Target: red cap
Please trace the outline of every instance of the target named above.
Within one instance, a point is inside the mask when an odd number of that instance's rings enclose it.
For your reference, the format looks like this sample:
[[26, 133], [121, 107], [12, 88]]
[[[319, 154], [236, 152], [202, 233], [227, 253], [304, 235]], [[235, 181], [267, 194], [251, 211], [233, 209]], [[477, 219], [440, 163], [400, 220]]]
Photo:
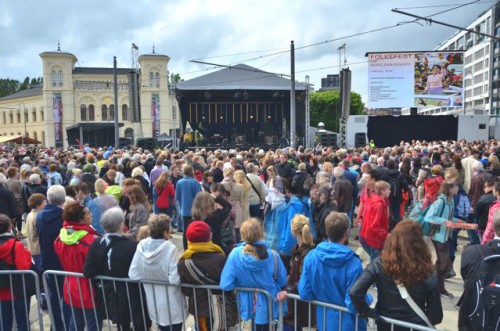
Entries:
[[211, 232], [210, 228], [207, 223], [206, 223], [202, 221], [193, 221], [195, 222], [190, 223], [186, 231], [186, 236], [188, 241], [191, 242], [209, 242], [211, 239]]

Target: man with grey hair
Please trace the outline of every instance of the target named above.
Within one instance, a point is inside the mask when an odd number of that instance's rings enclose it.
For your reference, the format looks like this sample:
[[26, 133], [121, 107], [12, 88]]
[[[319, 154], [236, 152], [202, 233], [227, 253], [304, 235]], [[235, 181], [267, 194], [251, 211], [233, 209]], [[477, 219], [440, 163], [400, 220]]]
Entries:
[[[493, 220], [493, 225], [496, 237], [487, 244], [483, 245], [470, 245], [465, 248], [462, 254], [461, 265], [461, 274], [464, 281], [464, 291], [462, 296], [459, 301], [458, 305], [460, 306], [458, 324], [460, 330], [473, 330], [469, 316], [473, 315], [475, 308], [476, 300], [473, 300], [475, 296], [475, 276], [484, 258], [493, 255], [500, 255], [500, 210], [497, 210], [494, 215]], [[499, 267], [499, 262], [496, 262], [496, 266]], [[490, 267], [490, 270], [495, 270], [494, 268]]]
[[[39, 238], [41, 253], [41, 263], [43, 270], [63, 270], [58, 257], [54, 249], [54, 242], [58, 236], [63, 225], [62, 212], [66, 197], [66, 193], [64, 187], [60, 185], [53, 185], [47, 191], [47, 197], [48, 203], [41, 212], [37, 215], [36, 222], [36, 227]], [[53, 310], [54, 321], [53, 326], [55, 330], [64, 330], [61, 316], [60, 301], [62, 298], [63, 290], [62, 292], [63, 279], [58, 277], [57, 282], [54, 277], [49, 277], [48, 282], [51, 307], [55, 307]], [[69, 321], [69, 311], [64, 311], [65, 321]]]
[[[94, 241], [89, 249], [84, 268], [83, 273], [85, 277], [90, 278], [98, 276], [104, 276], [120, 278], [128, 278], [128, 272], [137, 247], [138, 242], [124, 236], [123, 228], [125, 216], [122, 210], [118, 207], [113, 207], [103, 213], [100, 222], [105, 234], [102, 238], [98, 238]], [[130, 329], [130, 322], [133, 322], [135, 330], [147, 330], [151, 325], [149, 317], [141, 303], [140, 288], [138, 284], [132, 283], [103, 281], [106, 307], [110, 320], [117, 324], [118, 330], [123, 330]]]

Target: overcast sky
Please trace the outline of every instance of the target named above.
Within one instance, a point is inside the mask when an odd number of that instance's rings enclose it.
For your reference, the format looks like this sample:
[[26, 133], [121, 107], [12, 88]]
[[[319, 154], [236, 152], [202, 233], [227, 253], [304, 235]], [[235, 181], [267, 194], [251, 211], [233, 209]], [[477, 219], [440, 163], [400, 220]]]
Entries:
[[[392, 7], [423, 16], [431, 15], [472, 1], [440, 0], [317, 0], [313, 1], [295, 0], [145, 0], [125, 1], [111, 0], [61, 1], [53, 0], [0, 0], [0, 77], [22, 80], [27, 76], [34, 77], [42, 75], [42, 64], [38, 54], [45, 51], [55, 51], [59, 39], [62, 51], [73, 53], [78, 59], [77, 66], [86, 67], [93, 66], [112, 67], [112, 59], [116, 54], [119, 67], [131, 67], [131, 42], [140, 46], [140, 54], [151, 53], [154, 44], [157, 53], [170, 56], [169, 71], [179, 74], [186, 80], [214, 71], [210, 66], [189, 62], [194, 59], [225, 65], [243, 63], [271, 72], [290, 74], [290, 52], [268, 55], [289, 49], [291, 40], [295, 41], [296, 48], [344, 37], [413, 20], [409, 17], [391, 12]], [[296, 50], [296, 79], [302, 82], [307, 74], [318, 90], [323, 76], [338, 73], [338, 47], [346, 43], [346, 61], [352, 72], [352, 90], [362, 94], [365, 104], [367, 89], [367, 69], [365, 53], [379, 51], [422, 51], [434, 49], [439, 43], [453, 34], [456, 30], [443, 26], [411, 23], [381, 31], [330, 42]], [[434, 19], [465, 27], [495, 3], [481, 0], [470, 5], [434, 16]]]

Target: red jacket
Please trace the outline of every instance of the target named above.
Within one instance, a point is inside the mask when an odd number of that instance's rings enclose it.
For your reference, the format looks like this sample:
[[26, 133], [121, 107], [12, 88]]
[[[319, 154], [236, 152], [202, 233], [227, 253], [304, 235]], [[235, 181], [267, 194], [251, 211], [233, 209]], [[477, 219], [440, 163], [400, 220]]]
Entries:
[[424, 209], [431, 204], [437, 199], [439, 190], [442, 183], [444, 179], [440, 176], [432, 176], [434, 177], [424, 179], [424, 198], [422, 208]]
[[[32, 260], [30, 251], [26, 249], [20, 241], [16, 241], [14, 237], [10, 237], [0, 245], [0, 260], [2, 260], [6, 263], [10, 265], [14, 264], [17, 270], [30, 270], [32, 264]], [[0, 288], [0, 301], [8, 301], [12, 300], [10, 288]], [[14, 248], [15, 263], [12, 259], [12, 251]]]
[[170, 183], [160, 192], [155, 186], [155, 189], [159, 195], [157, 199], [156, 204], [159, 208], [165, 209], [170, 207], [170, 201], [175, 201], [175, 191], [172, 183]]
[[[93, 228], [86, 224], [69, 222], [65, 221], [58, 237], [54, 242], [54, 247], [55, 251], [58, 256], [64, 271], [82, 273], [88, 251], [95, 238], [100, 236]], [[92, 285], [90, 280], [82, 276], [83, 277], [65, 277], [64, 286], [64, 299], [66, 304], [78, 308], [83, 308], [87, 309], [94, 308], [94, 303], [96, 303], [96, 292]]]
[[382, 249], [388, 234], [389, 223], [388, 222], [389, 215], [388, 214], [388, 205], [385, 199], [376, 194], [372, 194], [369, 199], [368, 203], [364, 207], [362, 227], [361, 230], [360, 235], [365, 241], [368, 246], [378, 249]]

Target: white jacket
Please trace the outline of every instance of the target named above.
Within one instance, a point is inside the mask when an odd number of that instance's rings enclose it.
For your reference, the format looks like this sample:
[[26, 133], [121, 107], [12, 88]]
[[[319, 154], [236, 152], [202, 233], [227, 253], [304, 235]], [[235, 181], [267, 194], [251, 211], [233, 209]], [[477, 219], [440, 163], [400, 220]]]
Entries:
[[[147, 238], [139, 242], [129, 270], [129, 277], [134, 280], [144, 280], [165, 281], [173, 285], [180, 285], [180, 278], [177, 267], [178, 261], [178, 254], [177, 249], [174, 244], [167, 240], [163, 239], [157, 239]], [[186, 300], [179, 286], [169, 286], [149, 284], [143, 284], [144, 287], [150, 319], [161, 326], [167, 326], [184, 322], [188, 315]]]

